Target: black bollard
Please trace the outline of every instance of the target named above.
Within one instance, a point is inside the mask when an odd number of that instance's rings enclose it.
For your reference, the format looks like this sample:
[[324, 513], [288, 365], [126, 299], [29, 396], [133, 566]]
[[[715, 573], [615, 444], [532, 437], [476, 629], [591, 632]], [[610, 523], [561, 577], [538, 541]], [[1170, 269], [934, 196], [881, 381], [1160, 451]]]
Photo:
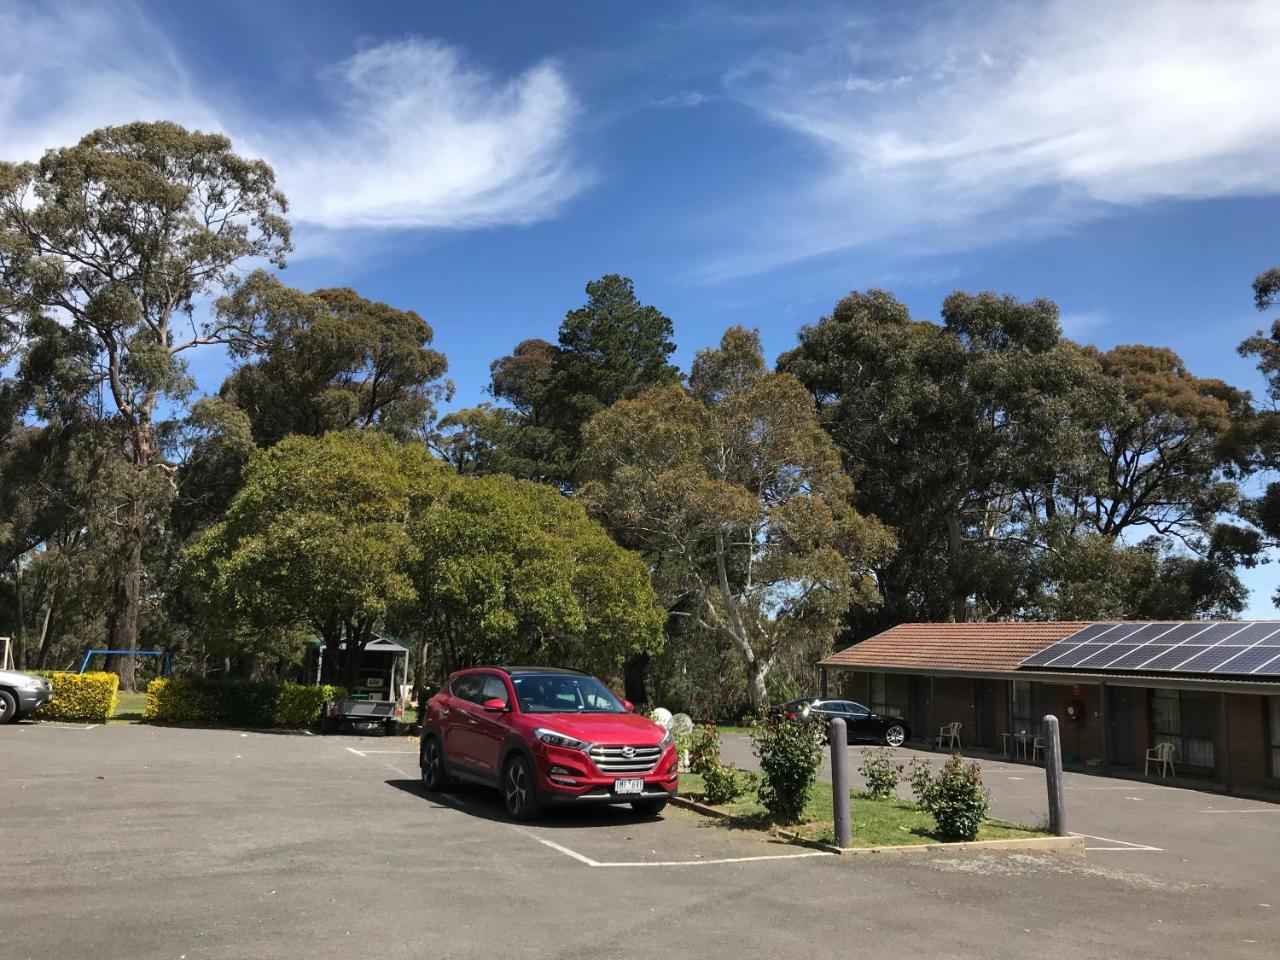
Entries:
[[1046, 715], [1043, 719], [1045, 743], [1045, 759], [1050, 829], [1056, 836], [1068, 836], [1063, 791], [1062, 757], [1058, 721], [1056, 716]]
[[834, 822], [837, 847], [845, 848], [851, 846], [852, 836], [846, 724], [844, 718], [831, 718], [829, 726], [829, 738], [831, 757]]

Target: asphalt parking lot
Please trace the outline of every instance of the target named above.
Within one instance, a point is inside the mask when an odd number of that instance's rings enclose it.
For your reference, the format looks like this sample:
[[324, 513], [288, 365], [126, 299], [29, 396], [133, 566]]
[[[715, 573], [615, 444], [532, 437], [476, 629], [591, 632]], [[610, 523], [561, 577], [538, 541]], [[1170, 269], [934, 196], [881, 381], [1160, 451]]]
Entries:
[[[96, 727], [20, 724], [0, 731], [0, 957], [123, 960], [226, 958], [475, 957], [558, 958], [846, 956], [868, 952], [921, 957], [1275, 957], [1280, 938], [1280, 807], [1161, 787], [1124, 793], [1124, 782], [1083, 778], [1119, 790], [1090, 792], [1071, 781], [1073, 828], [1083, 831], [1119, 828], [1086, 856], [1006, 854], [839, 858], [770, 842], [669, 807], [663, 818], [639, 819], [627, 809], [556, 813], [534, 826], [509, 824], [487, 791], [463, 788], [442, 802], [426, 799], [417, 786], [415, 741], [380, 737], [319, 737], [129, 726]], [[1000, 815], [1031, 802], [1034, 768], [987, 769]]]
[[[1260, 894], [1264, 889], [1280, 890], [1280, 803], [1272, 803], [1165, 785], [1145, 779], [1124, 779], [1069, 771], [1064, 774], [1064, 793], [1069, 831], [1084, 835], [1091, 863], [1140, 868], [1150, 875], [1176, 882], [1190, 882], [1231, 887], [1247, 877], [1256, 882]], [[979, 753], [968, 759], [977, 759], [992, 795], [991, 815], [1033, 825], [1047, 822], [1047, 790], [1043, 767]], [[758, 769], [747, 736], [731, 733], [723, 738], [723, 756], [745, 769]], [[900, 748], [893, 751], [905, 769], [916, 756], [937, 767], [947, 759], [944, 753]], [[878, 746], [850, 745], [849, 766], [856, 787], [864, 783], [857, 770], [866, 755]], [[824, 759], [821, 777], [829, 783], [829, 761]], [[910, 799], [909, 785], [902, 783], [898, 793]], [[1279, 891], [1272, 895], [1280, 909]], [[1259, 902], [1270, 902], [1270, 897], [1258, 896]], [[1280, 915], [1274, 921], [1280, 934]]]

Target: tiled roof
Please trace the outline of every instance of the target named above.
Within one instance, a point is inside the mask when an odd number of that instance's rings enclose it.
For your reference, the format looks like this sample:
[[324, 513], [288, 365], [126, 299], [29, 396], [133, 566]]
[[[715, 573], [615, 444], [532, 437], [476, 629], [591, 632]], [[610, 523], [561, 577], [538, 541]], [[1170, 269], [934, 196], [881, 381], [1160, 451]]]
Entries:
[[835, 654], [821, 662], [821, 666], [903, 668], [915, 667], [937, 671], [992, 672], [1014, 671], [1024, 659], [1087, 626], [1087, 622], [968, 622], [964, 623], [913, 623], [901, 624]]

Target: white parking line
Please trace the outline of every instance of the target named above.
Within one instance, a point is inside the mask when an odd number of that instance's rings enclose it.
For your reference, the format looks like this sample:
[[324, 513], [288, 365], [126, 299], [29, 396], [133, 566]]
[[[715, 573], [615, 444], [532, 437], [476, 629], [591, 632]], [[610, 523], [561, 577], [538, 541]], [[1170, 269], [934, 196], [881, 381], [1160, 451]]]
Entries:
[[795, 859], [835, 855], [825, 851], [807, 851], [802, 853], [673, 861], [645, 861], [605, 862], [597, 861], [554, 841], [539, 836], [528, 830], [512, 826], [513, 830], [590, 867], [674, 867], [723, 864]]
[[364, 757], [367, 753], [360, 751], [348, 746], [344, 749], [358, 756]]
[[1162, 848], [1115, 839], [1072, 832], [1073, 836], [1115, 845], [1115, 846], [1086, 846], [1085, 851], [1115, 851], [1144, 852], [1163, 852]]
[[407, 751], [403, 750], [365, 750], [363, 751], [358, 751], [362, 756], [369, 755], [417, 755], [417, 751], [411, 750]]
[[1280, 814], [1280, 808], [1272, 809], [1251, 808], [1249, 809], [1205, 809], [1197, 812], [1205, 814]]

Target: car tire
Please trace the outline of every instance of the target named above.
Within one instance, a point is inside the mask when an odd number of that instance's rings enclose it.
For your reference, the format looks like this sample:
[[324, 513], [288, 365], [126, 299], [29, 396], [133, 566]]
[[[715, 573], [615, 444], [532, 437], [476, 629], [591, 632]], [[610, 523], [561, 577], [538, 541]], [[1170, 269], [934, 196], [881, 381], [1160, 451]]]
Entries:
[[425, 790], [430, 793], [443, 792], [450, 785], [450, 779], [445, 768], [443, 751], [435, 737], [430, 737], [425, 741], [420, 759], [421, 781]]
[[633, 810], [638, 814], [649, 817], [657, 816], [664, 810], [668, 803], [668, 798], [663, 797], [659, 799], [653, 799], [634, 801], [631, 805]]
[[900, 747], [906, 742], [906, 730], [899, 724], [892, 724], [885, 730], [884, 740], [886, 745], [892, 747]]
[[6, 690], [0, 689], [0, 725], [15, 721], [17, 717], [18, 704], [16, 699], [13, 694]]
[[530, 821], [538, 819], [542, 812], [542, 801], [538, 794], [534, 773], [529, 761], [522, 755], [518, 753], [512, 755], [505, 765], [501, 782], [503, 799], [508, 815], [515, 821]]

